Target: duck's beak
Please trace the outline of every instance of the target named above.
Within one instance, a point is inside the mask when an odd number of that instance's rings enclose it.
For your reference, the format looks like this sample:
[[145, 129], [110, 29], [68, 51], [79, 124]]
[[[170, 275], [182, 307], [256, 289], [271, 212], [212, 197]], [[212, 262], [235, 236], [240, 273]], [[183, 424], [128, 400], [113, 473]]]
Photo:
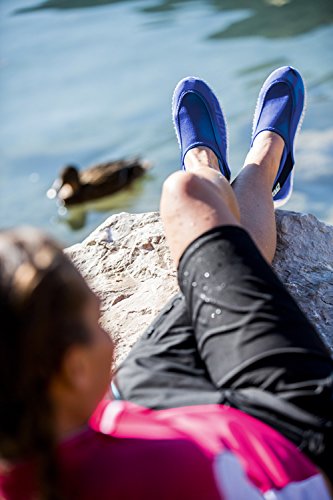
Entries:
[[74, 194], [74, 190], [71, 184], [67, 183], [62, 183], [61, 187], [60, 188], [57, 193], [58, 199], [64, 202], [65, 202]]
[[52, 185], [50, 189], [48, 189], [47, 193], [47, 197], [50, 199], [54, 199], [57, 197], [60, 190], [63, 185], [63, 183], [61, 179], [59, 178], [57, 178]]

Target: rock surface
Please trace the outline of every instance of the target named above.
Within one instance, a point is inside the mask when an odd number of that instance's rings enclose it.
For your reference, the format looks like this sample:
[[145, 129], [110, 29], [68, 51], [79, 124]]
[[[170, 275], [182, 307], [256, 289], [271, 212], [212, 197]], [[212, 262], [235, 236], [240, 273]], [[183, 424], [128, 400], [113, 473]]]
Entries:
[[[66, 252], [94, 290], [102, 300], [102, 325], [112, 336], [116, 345], [116, 365], [124, 358], [133, 344], [169, 298], [177, 289], [176, 275], [166, 243], [158, 213], [131, 214], [121, 213], [110, 217], [81, 243], [68, 248]], [[277, 211], [278, 243], [276, 255], [273, 265], [277, 273], [310, 319], [314, 323], [333, 354], [333, 226], [326, 225], [311, 215], [282, 211]]]

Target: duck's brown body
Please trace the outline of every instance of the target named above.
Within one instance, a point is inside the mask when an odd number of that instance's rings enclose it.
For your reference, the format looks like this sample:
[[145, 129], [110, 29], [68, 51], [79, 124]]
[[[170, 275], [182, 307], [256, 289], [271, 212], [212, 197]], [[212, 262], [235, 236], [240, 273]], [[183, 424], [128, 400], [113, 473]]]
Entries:
[[86, 202], [110, 195], [120, 190], [129, 185], [132, 181], [141, 176], [150, 168], [148, 163], [136, 158], [135, 159], [112, 161], [96, 165], [79, 172], [76, 167], [70, 165], [64, 168], [61, 172], [58, 180], [56, 181], [57, 185], [57, 196], [64, 204], [68, 206]]

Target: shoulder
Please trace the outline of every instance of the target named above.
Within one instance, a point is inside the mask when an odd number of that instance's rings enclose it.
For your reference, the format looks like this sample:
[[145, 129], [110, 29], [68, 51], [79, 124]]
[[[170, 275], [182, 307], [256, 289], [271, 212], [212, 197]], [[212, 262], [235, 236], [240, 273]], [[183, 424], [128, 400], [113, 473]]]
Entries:
[[[81, 491], [83, 483], [86, 492], [91, 490], [90, 478], [93, 478], [95, 492], [98, 487], [98, 499], [109, 498], [108, 494], [112, 491], [115, 498], [135, 498], [139, 500], [150, 500], [158, 498], [160, 500], [191, 500], [220, 499], [213, 471], [212, 458], [203, 452], [200, 446], [184, 433], [155, 418], [155, 413], [140, 407], [119, 404], [104, 404], [99, 415], [95, 414], [91, 423], [95, 430], [91, 430], [70, 446], [72, 452], [65, 457], [65, 468], [67, 477], [74, 487], [75, 478], [80, 478], [80, 484], [75, 484]], [[89, 474], [82, 475], [82, 470], [89, 470]]]
[[120, 474], [122, 468], [122, 464], [130, 470], [137, 488], [142, 487], [147, 494], [149, 484], [150, 498], [166, 498], [196, 500], [209, 498], [213, 500], [220, 498], [214, 477], [212, 455], [205, 453], [200, 445], [185, 431], [172, 425], [170, 421], [166, 422], [160, 419], [157, 412], [128, 403], [118, 403], [105, 406], [97, 427], [99, 432], [113, 437], [113, 445], [117, 450], [116, 454]]
[[[167, 500], [171, 499], [176, 500], [216, 500], [220, 499], [211, 459], [204, 454], [200, 447], [189, 439], [181, 436], [166, 437], [157, 435], [153, 438], [137, 437], [120, 438], [95, 432], [92, 439], [96, 445], [89, 447], [92, 452], [86, 455], [86, 459], [82, 465], [86, 469], [89, 461], [89, 475], [93, 480], [95, 491], [97, 483], [99, 489], [97, 498], [101, 499], [108, 498], [111, 490], [114, 498], [136, 498], [136, 500]], [[78, 468], [78, 473], [71, 475], [80, 478], [80, 488], [82, 484], [82, 474]], [[86, 487], [87, 492], [90, 487]]]

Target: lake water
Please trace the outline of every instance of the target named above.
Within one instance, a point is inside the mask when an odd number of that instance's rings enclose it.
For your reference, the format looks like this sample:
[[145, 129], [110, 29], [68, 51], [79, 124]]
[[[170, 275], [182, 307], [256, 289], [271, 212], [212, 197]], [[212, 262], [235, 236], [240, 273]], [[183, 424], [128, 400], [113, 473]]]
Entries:
[[[285, 208], [311, 212], [326, 222], [333, 223], [333, 2], [329, 0], [263, 0], [189, 1], [25, 0], [0, 0], [0, 114], [0, 228], [21, 224], [30, 224], [45, 228], [66, 245], [80, 241], [110, 214], [121, 211], [139, 212], [157, 210], [162, 181], [179, 166], [179, 153], [171, 122], [171, 95], [177, 81], [187, 75], [200, 76], [210, 83], [219, 97], [228, 120], [230, 144], [230, 163], [234, 176], [239, 171], [249, 144], [253, 112], [258, 92], [263, 81], [275, 67], [290, 63], [302, 72], [308, 91], [308, 107], [297, 147], [294, 195]], [[96, 162], [139, 154], [155, 165], [149, 175], [136, 183], [131, 189], [86, 212], [58, 215], [56, 204], [45, 195], [62, 165], [71, 162], [84, 167]]]

